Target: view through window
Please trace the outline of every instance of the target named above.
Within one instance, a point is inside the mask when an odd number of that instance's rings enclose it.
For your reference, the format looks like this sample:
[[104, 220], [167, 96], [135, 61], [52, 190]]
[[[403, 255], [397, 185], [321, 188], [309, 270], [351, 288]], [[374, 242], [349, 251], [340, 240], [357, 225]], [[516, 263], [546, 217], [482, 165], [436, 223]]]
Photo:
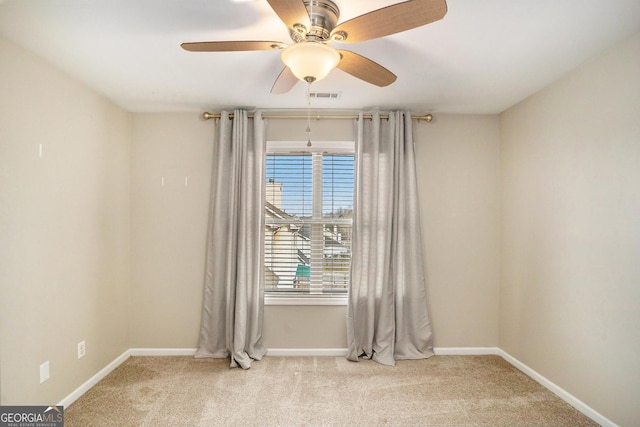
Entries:
[[298, 147], [292, 147], [287, 144], [268, 144], [266, 160], [265, 235], [265, 293], [273, 295], [297, 295], [346, 294], [348, 286], [351, 250], [354, 170], [353, 142], [335, 143], [314, 143], [313, 147], [299, 148], [306, 143], [297, 143]]

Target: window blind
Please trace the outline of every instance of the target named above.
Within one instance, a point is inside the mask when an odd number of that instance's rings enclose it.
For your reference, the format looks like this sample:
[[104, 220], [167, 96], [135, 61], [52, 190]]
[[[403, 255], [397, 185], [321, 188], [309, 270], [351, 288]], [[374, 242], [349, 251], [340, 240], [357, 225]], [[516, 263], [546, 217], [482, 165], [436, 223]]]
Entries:
[[273, 152], [266, 155], [265, 238], [265, 291], [269, 294], [342, 294], [347, 293], [351, 250], [354, 166], [354, 154], [318, 152]]

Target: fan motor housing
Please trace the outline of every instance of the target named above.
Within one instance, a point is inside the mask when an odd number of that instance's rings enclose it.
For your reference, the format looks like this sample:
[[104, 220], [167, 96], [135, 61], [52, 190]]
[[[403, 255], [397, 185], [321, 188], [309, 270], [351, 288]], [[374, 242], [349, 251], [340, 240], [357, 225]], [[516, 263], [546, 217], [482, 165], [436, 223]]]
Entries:
[[305, 0], [304, 3], [307, 9], [311, 23], [311, 28], [306, 34], [294, 30], [290, 30], [290, 34], [293, 41], [297, 43], [305, 41], [314, 41], [325, 42], [329, 40], [331, 32], [337, 24], [340, 12], [338, 6], [330, 0]]

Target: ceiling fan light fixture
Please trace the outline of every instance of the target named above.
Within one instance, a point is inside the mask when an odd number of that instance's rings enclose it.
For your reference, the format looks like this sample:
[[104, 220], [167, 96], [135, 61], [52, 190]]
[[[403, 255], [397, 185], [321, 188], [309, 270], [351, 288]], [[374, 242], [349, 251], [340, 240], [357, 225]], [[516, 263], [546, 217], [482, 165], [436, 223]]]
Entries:
[[328, 75], [331, 70], [337, 66], [341, 58], [340, 53], [335, 49], [320, 42], [301, 42], [290, 46], [283, 50], [281, 56], [284, 63], [298, 79], [311, 83], [322, 79]]

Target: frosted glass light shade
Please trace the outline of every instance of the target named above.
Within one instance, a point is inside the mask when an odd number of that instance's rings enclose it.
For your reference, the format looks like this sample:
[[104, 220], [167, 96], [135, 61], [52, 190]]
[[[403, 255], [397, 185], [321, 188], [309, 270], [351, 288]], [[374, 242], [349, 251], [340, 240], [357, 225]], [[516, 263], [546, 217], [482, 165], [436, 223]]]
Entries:
[[301, 42], [290, 46], [283, 50], [281, 56], [282, 60], [289, 68], [298, 79], [309, 82], [318, 81], [327, 76], [330, 71], [337, 66], [341, 58], [338, 51], [320, 42]]

